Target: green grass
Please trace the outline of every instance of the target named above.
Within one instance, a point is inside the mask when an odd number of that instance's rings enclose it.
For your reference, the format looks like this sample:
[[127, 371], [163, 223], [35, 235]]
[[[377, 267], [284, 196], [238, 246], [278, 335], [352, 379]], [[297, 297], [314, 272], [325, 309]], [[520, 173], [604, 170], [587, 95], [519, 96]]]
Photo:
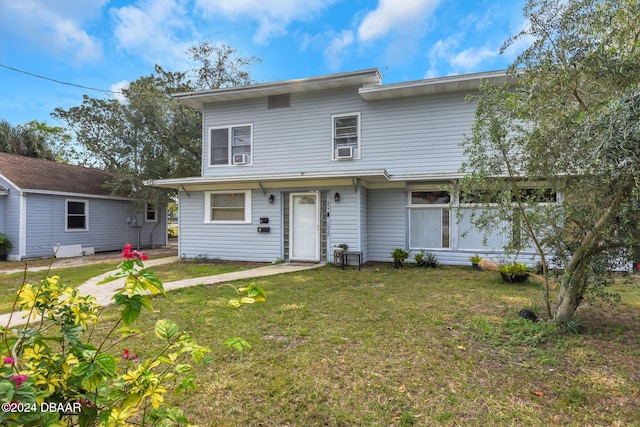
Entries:
[[149, 269], [156, 273], [163, 282], [168, 282], [197, 277], [201, 277], [215, 275], [254, 268], [262, 264], [237, 264], [226, 262], [215, 262], [215, 261], [203, 263], [184, 261], [156, 266]]
[[[0, 274], [0, 313], [6, 313], [10, 312], [16, 297], [18, 291], [23, 283], [32, 283], [41, 280], [47, 276], [52, 276], [57, 275], [68, 284], [72, 286], [78, 286], [91, 278], [101, 274], [115, 269], [117, 263], [111, 262], [103, 262], [105, 263], [94, 264], [72, 267], [58, 268], [48, 271], [33, 271], [27, 272], [25, 277], [24, 272], [20, 273]], [[16, 265], [21, 263], [14, 263], [13, 268], [16, 268]]]
[[[623, 298], [617, 309], [586, 304], [578, 310], [582, 335], [562, 334], [552, 325], [545, 323], [532, 324], [515, 316], [525, 306], [543, 315], [541, 291], [536, 283], [504, 284], [496, 273], [473, 271], [469, 268], [413, 269], [394, 270], [385, 264], [368, 268], [340, 270], [332, 266], [301, 272], [252, 280], [267, 291], [269, 301], [236, 309], [226, 307], [226, 300], [233, 295], [229, 289], [212, 294], [214, 288], [202, 286], [178, 290], [153, 300], [155, 312], [145, 314], [136, 325], [149, 333], [119, 346], [150, 357], [157, 349], [151, 328], [156, 319], [168, 318], [187, 326], [198, 308], [205, 307], [188, 329], [201, 344], [211, 347], [213, 363], [197, 367], [199, 390], [170, 399], [189, 415], [190, 421], [203, 426], [263, 425], [268, 426], [301, 425], [307, 426], [510, 425], [637, 425], [637, 415], [640, 411], [640, 325], [636, 319], [640, 303], [640, 287], [637, 281], [616, 285]], [[240, 354], [224, 346], [224, 339], [237, 336], [246, 339], [253, 348]], [[104, 315], [115, 319], [116, 313], [111, 308]], [[110, 327], [102, 321], [99, 328]]]

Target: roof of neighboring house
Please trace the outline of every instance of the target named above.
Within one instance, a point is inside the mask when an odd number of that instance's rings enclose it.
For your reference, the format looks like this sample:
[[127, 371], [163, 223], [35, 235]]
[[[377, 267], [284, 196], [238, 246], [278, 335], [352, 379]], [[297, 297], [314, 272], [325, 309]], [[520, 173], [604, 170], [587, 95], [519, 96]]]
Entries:
[[103, 188], [103, 184], [114, 179], [115, 174], [95, 169], [72, 165], [36, 158], [4, 153], [0, 153], [0, 175], [5, 178], [22, 191], [34, 190], [40, 192], [75, 193], [79, 194], [103, 196], [111, 196], [111, 190]]

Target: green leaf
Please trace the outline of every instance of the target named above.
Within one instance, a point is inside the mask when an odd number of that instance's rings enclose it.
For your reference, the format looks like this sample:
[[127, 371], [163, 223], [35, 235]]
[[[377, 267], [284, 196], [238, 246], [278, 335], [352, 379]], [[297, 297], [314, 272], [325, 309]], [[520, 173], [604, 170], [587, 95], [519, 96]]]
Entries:
[[153, 294], [162, 293], [164, 294], [164, 289], [163, 284], [156, 274], [151, 271], [146, 270], [142, 270], [139, 274], [144, 280], [143, 281], [148, 290]]
[[97, 406], [84, 406], [81, 412], [78, 417], [79, 427], [90, 427], [94, 425], [96, 419], [98, 414], [98, 410]]
[[245, 340], [239, 337], [232, 337], [234, 338], [229, 338], [225, 340], [225, 343], [228, 347], [233, 348], [238, 351], [242, 352], [246, 349], [251, 349], [251, 345]]
[[169, 341], [175, 338], [179, 332], [178, 326], [173, 322], [169, 320], [163, 319], [156, 322], [155, 328], [155, 332], [158, 337], [162, 339]]
[[184, 374], [188, 373], [192, 371], [192, 366], [188, 364], [179, 364], [175, 366], [175, 370], [177, 373]]
[[2, 381], [0, 384], [0, 401], [5, 402], [11, 402], [13, 397], [14, 391], [14, 387], [10, 383], [6, 381]]
[[111, 355], [106, 353], [102, 353], [97, 355], [95, 359], [95, 363], [99, 366], [100, 370], [105, 376], [110, 377], [114, 377], [115, 375], [116, 363], [115, 358]]

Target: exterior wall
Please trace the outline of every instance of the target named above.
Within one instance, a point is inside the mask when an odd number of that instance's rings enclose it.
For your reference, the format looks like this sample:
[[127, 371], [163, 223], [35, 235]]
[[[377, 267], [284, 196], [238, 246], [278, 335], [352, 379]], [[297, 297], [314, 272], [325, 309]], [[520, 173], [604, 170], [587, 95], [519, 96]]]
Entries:
[[[24, 257], [28, 258], [52, 256], [54, 246], [80, 244], [84, 247], [93, 247], [96, 252], [118, 250], [126, 243], [142, 247], [150, 247], [152, 242], [151, 232], [154, 228], [164, 230], [161, 234], [166, 234], [166, 214], [162, 208], [158, 213], [159, 219], [158, 223], [146, 223], [140, 214], [137, 222], [142, 226], [136, 227], [129, 225], [127, 219], [135, 216], [134, 206], [131, 202], [117, 200], [37, 194], [26, 194], [26, 236]], [[88, 231], [66, 231], [66, 200], [82, 200], [87, 201], [88, 214]]]
[[18, 190], [0, 177], [0, 184], [7, 188], [9, 194], [6, 196], [0, 196], [3, 200], [2, 205], [3, 217], [2, 232], [8, 236], [13, 246], [8, 255], [8, 259], [13, 260], [19, 260], [20, 238], [20, 209], [21, 197]]
[[[418, 96], [378, 101], [364, 101], [354, 87], [306, 93], [294, 93], [290, 95], [291, 107], [267, 110], [267, 98], [209, 104], [205, 107], [203, 125], [203, 176], [234, 176], [289, 172], [338, 171], [348, 169], [386, 169], [391, 174], [424, 173], [456, 173], [463, 159], [463, 152], [459, 144], [473, 123], [475, 106], [465, 102], [465, 92], [426, 96]], [[209, 167], [209, 128], [218, 126], [252, 124], [253, 130], [252, 165], [233, 165]], [[331, 160], [332, 136], [331, 114], [361, 112], [361, 159], [343, 160]]]
[[367, 226], [368, 242], [368, 260], [373, 261], [391, 261], [391, 253], [394, 248], [406, 248], [407, 244], [406, 234], [407, 230], [406, 191], [403, 187], [394, 189], [370, 189], [368, 192], [368, 222]]
[[[180, 206], [179, 256], [185, 258], [206, 257], [210, 259], [253, 261], [256, 262], [271, 262], [283, 257], [281, 246], [282, 238], [282, 228], [281, 207], [283, 202], [281, 194], [277, 194], [273, 204], [268, 203], [269, 193], [265, 195], [259, 190], [252, 190], [252, 218], [251, 223], [241, 224], [213, 224], [204, 222], [204, 192], [198, 191], [185, 192], [181, 190], [179, 197]], [[270, 233], [259, 233], [257, 229], [261, 216], [269, 219]]]

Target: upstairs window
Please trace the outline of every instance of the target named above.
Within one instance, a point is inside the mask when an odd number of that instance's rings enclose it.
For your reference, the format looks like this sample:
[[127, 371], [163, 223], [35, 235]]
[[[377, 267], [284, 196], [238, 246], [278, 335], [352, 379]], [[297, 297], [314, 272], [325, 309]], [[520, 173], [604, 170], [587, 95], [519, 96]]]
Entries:
[[239, 126], [234, 126], [210, 128], [210, 153], [209, 166], [236, 165], [252, 164], [252, 125], [241, 125]]
[[336, 160], [360, 158], [360, 113], [351, 113], [342, 115], [332, 115], [332, 159]]
[[88, 229], [87, 212], [88, 210], [87, 201], [75, 200], [66, 200], [66, 231], [85, 231]]

